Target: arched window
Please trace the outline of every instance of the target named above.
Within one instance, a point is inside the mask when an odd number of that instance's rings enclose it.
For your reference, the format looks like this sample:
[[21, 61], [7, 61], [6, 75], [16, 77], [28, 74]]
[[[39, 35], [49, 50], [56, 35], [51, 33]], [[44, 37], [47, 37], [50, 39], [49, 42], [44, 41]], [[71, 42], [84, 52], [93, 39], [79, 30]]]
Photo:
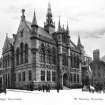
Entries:
[[17, 48], [16, 51], [16, 65], [19, 65], [19, 48]]
[[20, 54], [21, 64], [23, 64], [23, 56], [24, 50], [23, 52], [24, 44], [22, 42], [20, 45]]
[[45, 62], [45, 47], [43, 43], [42, 42], [40, 49], [40, 60], [41, 62]]
[[28, 46], [29, 45], [25, 44], [25, 63], [29, 62], [28, 61]]

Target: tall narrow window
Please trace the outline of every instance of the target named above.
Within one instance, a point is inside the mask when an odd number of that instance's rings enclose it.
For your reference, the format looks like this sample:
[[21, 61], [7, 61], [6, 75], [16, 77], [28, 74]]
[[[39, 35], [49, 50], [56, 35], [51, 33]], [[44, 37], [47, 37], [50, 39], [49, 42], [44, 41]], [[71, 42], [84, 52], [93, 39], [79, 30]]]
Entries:
[[21, 73], [19, 73], [18, 76], [19, 81], [21, 81]]
[[8, 88], [10, 88], [10, 75], [8, 73]]
[[20, 32], [21, 37], [23, 37], [23, 34], [24, 30], [23, 28]]
[[74, 74], [74, 82], [76, 82], [76, 74]]
[[79, 84], [79, 74], [77, 74], [77, 81]]
[[41, 81], [45, 81], [45, 71], [41, 71]]
[[5, 75], [6, 77], [6, 88], [8, 84], [8, 81], [7, 74]]
[[25, 81], [25, 72], [26, 71], [22, 72], [22, 80]]
[[33, 80], [32, 79], [32, 71], [30, 69], [29, 74], [29, 81]]
[[63, 65], [67, 66], [68, 65], [67, 56], [66, 54], [63, 54], [62, 59]]
[[28, 61], [28, 46], [29, 45], [25, 44], [25, 63], [29, 62]]
[[47, 81], [50, 81], [50, 76], [51, 78], [50, 72], [51, 71], [47, 71]]
[[40, 49], [40, 60], [41, 62], [45, 62], [45, 47], [43, 43], [42, 42]]
[[70, 74], [70, 80], [72, 84], [73, 81], [72, 74]]
[[20, 48], [21, 54], [20, 52], [21, 58], [21, 64], [23, 64], [23, 55], [24, 51], [23, 53], [24, 44], [22, 43], [20, 44]]
[[52, 72], [52, 81], [56, 81], [56, 73], [54, 72]]
[[17, 48], [16, 51], [16, 65], [19, 65], [19, 48]]

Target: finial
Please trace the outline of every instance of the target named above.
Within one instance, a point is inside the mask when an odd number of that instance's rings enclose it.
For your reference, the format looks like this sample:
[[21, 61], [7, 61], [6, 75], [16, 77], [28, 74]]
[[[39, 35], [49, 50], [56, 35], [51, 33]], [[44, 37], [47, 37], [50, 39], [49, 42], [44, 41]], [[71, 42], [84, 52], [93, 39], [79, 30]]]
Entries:
[[22, 21], [25, 20], [25, 16], [24, 12], [25, 14], [25, 9], [22, 9], [22, 14], [21, 19]]
[[24, 16], [25, 10], [26, 9], [22, 9], [22, 16]]
[[49, 0], [48, 4], [48, 8], [51, 9], [51, 5]]
[[52, 17], [51, 6], [50, 2], [48, 2], [48, 3], [48, 11], [47, 15], [51, 15]]

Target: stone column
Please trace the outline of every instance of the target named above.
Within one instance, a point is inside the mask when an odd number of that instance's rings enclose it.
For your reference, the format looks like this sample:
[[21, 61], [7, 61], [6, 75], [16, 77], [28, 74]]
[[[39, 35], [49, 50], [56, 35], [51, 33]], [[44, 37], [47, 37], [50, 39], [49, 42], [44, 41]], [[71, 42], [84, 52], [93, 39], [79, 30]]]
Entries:
[[31, 79], [36, 81], [36, 49], [32, 49], [32, 76], [33, 78]]
[[58, 48], [58, 85], [60, 85], [60, 88], [63, 88], [63, 84], [62, 77], [63, 79], [62, 72], [62, 47], [61, 44]]
[[68, 84], [69, 88], [71, 83], [70, 82], [70, 77], [71, 65], [71, 58], [70, 54], [71, 56], [70, 51], [70, 47], [68, 47], [68, 72], [67, 70], [68, 76], [68, 82], [69, 82]]

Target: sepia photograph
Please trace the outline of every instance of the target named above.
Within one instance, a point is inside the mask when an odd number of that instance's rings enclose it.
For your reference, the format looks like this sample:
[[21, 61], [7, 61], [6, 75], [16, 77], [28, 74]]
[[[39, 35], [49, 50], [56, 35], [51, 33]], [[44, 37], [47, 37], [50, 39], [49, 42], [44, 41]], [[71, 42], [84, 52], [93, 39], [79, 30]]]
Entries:
[[6, 104], [15, 105], [48, 105], [79, 105], [90, 104], [95, 105], [104, 104], [105, 100], [105, 0], [0, 0], [0, 105], [8, 105]]

